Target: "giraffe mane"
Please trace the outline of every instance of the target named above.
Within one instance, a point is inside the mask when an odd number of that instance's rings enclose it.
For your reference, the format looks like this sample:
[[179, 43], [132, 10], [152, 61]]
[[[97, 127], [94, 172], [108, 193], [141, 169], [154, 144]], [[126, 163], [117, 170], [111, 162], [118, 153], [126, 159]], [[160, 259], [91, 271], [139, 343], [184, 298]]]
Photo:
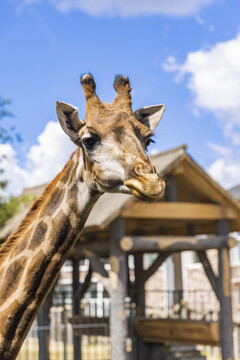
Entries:
[[10, 235], [0, 248], [0, 264], [4, 260], [11, 251], [16, 244], [18, 240], [22, 237], [30, 225], [34, 220], [42, 207], [48, 198], [52, 191], [55, 186], [67, 169], [70, 163], [73, 156], [77, 150], [74, 151], [69, 160], [65, 165], [61, 172], [47, 185], [42, 195], [37, 199], [33, 202], [30, 208], [25, 216], [22, 220], [16, 231], [11, 235]]

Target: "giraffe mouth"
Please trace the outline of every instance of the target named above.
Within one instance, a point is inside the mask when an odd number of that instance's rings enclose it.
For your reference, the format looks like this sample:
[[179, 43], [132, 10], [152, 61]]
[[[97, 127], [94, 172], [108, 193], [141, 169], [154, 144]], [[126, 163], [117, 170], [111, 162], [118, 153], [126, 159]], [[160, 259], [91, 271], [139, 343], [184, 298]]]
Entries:
[[121, 181], [116, 180], [108, 181], [107, 181], [104, 183], [97, 178], [95, 178], [95, 180], [101, 189], [102, 191], [112, 193], [118, 193], [118, 192], [126, 194], [131, 194], [131, 190]]
[[160, 182], [155, 183], [151, 184], [148, 186], [145, 184], [141, 184], [143, 183], [138, 180], [134, 179], [129, 179], [124, 182], [124, 185], [128, 187], [133, 195], [140, 200], [145, 201], [152, 202], [160, 200], [163, 196], [165, 191], [165, 182], [161, 180]]

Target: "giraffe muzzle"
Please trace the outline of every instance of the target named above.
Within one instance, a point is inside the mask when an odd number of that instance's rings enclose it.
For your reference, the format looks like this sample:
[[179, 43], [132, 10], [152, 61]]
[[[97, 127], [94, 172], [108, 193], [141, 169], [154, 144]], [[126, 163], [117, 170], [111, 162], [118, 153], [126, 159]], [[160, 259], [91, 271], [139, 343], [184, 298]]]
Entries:
[[155, 167], [149, 162], [145, 163], [139, 163], [135, 165], [133, 169], [129, 173], [129, 178], [124, 181], [124, 185], [128, 187], [134, 196], [141, 200], [148, 201], [155, 201], [159, 200], [163, 197], [165, 190], [166, 185], [164, 181], [160, 178], [156, 171]]

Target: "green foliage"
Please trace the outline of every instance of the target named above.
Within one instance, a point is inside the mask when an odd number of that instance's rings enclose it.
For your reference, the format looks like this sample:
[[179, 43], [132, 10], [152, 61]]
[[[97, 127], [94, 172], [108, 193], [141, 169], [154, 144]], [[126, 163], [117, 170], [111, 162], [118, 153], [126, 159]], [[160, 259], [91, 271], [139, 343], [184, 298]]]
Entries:
[[[7, 129], [0, 123], [0, 144], [3, 144], [8, 142], [12, 142], [16, 139], [17, 141], [21, 141], [21, 136], [17, 133], [15, 131], [15, 127], [13, 126], [9, 129]], [[8, 106], [11, 104], [11, 100], [9, 100], [3, 99], [0, 95], [0, 122], [4, 119], [7, 118], [12, 118], [13, 116], [13, 114], [8, 110]]]
[[[7, 219], [14, 215], [18, 211], [19, 207], [19, 199], [12, 197], [8, 199], [4, 196], [4, 190], [6, 190], [8, 182], [4, 177], [4, 171], [1, 167], [1, 163], [5, 156], [0, 154], [0, 212], [0, 227], [3, 226]], [[2, 125], [2, 121], [6, 118], [13, 117], [13, 114], [8, 110], [8, 106], [9, 106], [11, 102], [10, 100], [6, 100], [0, 97], [0, 144], [4, 144], [8, 142], [13, 142], [15, 138], [19, 141], [21, 140], [19, 134], [14, 133], [16, 128], [12, 127], [8, 130]]]
[[10, 197], [8, 201], [6, 201], [3, 197], [1, 198], [0, 199], [0, 227], [2, 227], [8, 219], [12, 217], [19, 209], [19, 204], [20, 206], [18, 199], [14, 197]]
[[18, 198], [20, 203], [25, 205], [26, 206], [30, 205], [33, 201], [37, 198], [36, 195], [32, 194], [28, 194], [26, 195], [22, 195]]
[[36, 196], [32, 194], [27, 194], [29, 195], [24, 195], [17, 197], [11, 197], [7, 200], [4, 199], [6, 198], [0, 197], [0, 227], [1, 227], [5, 224], [7, 220], [16, 214], [21, 208], [25, 208], [29, 206], [36, 198]]

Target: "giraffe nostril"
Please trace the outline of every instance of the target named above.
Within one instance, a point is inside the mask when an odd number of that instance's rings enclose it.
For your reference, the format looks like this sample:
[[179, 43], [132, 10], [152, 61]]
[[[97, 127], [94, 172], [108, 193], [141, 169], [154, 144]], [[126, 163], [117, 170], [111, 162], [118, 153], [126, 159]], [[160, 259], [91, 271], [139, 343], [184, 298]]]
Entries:
[[134, 171], [137, 176], [141, 176], [142, 174], [142, 169], [141, 164], [139, 164], [135, 166]]
[[135, 165], [134, 171], [137, 176], [143, 176], [149, 174], [157, 174], [155, 167], [150, 163], [139, 163]]

